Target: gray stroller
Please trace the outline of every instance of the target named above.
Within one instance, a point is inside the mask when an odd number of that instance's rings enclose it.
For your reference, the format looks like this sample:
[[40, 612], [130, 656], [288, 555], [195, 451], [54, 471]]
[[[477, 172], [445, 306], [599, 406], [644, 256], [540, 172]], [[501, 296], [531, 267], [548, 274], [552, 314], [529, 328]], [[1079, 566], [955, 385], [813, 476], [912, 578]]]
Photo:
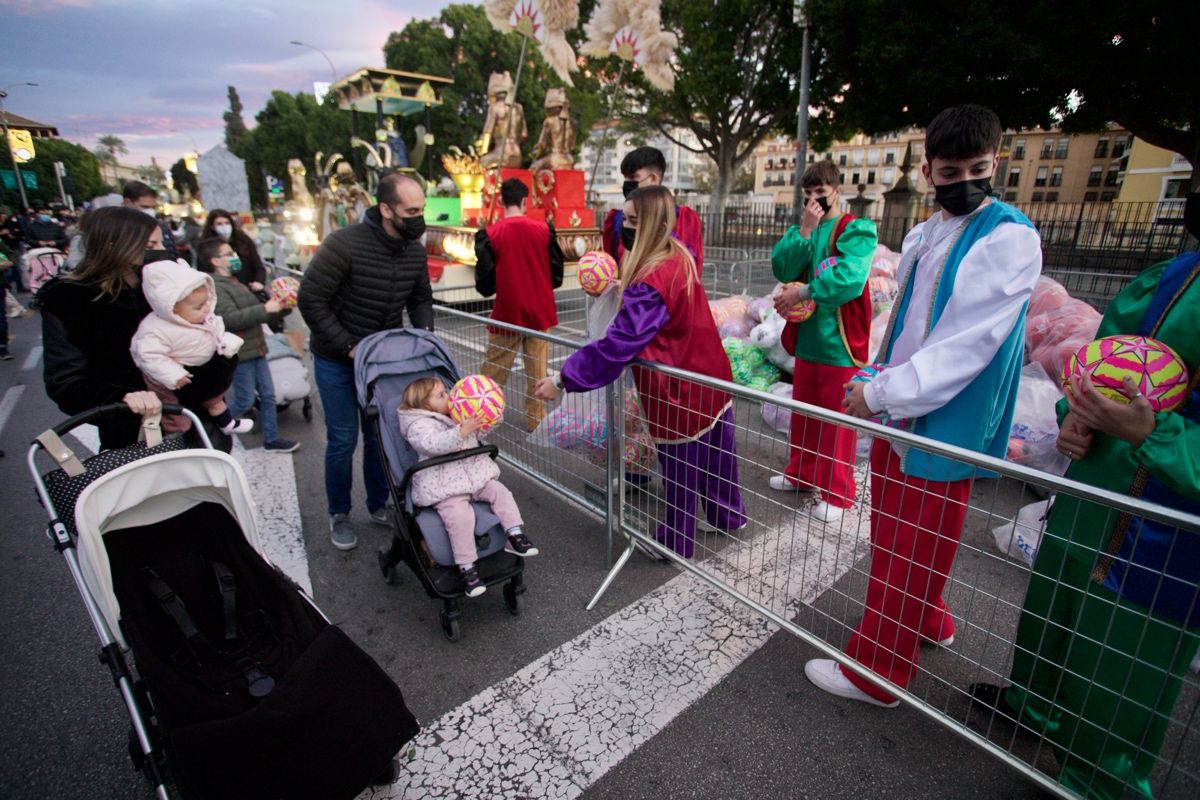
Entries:
[[[385, 471], [397, 511], [392, 545], [379, 553], [379, 565], [388, 583], [396, 582], [396, 566], [402, 561], [415, 573], [428, 595], [444, 602], [440, 623], [447, 638], [456, 642], [460, 636], [458, 600], [465, 596], [464, 585], [453, 558], [450, 542], [440, 517], [433, 508], [414, 507], [409, 497], [408, 487], [414, 473], [442, 464], [484, 454], [496, 459], [499, 451], [493, 444], [420, 461], [400, 432], [397, 413], [404, 391], [412, 381], [427, 377], [440, 377], [449, 388], [461, 377], [446, 344], [432, 332], [416, 329], [396, 329], [372, 334], [359, 343], [355, 358], [355, 376], [359, 403], [380, 441]], [[520, 614], [523, 596], [523, 559], [505, 551], [506, 537], [498, 518], [486, 503], [472, 502], [476, 518], [477, 570], [481, 581], [488, 586], [504, 582], [503, 597], [510, 614]]]

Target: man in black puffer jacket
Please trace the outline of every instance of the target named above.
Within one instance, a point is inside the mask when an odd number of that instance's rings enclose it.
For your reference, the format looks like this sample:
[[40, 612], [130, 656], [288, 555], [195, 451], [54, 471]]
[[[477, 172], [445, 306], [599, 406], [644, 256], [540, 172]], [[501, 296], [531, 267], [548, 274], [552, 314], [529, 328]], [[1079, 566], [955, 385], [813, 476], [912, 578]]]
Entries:
[[[433, 304], [425, 248], [420, 239], [425, 229], [423, 192], [417, 181], [395, 173], [379, 180], [378, 205], [368, 210], [365, 221], [334, 232], [325, 239], [302, 277], [298, 306], [310, 329], [315, 378], [322, 401], [326, 426], [325, 481], [333, 546], [348, 551], [358, 544], [350, 519], [353, 460], [360, 423], [352, 359], [359, 340], [373, 333], [403, 326], [405, 309], [411, 327], [433, 330]], [[369, 426], [363, 425], [363, 472], [371, 521], [391, 526], [387, 485], [377, 441]]]

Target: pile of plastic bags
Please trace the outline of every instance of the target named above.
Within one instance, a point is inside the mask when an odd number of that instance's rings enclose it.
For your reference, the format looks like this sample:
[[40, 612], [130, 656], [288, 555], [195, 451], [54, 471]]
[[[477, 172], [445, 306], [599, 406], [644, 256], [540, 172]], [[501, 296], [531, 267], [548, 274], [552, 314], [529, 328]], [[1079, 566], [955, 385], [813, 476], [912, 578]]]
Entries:
[[1039, 278], [1031, 299], [1026, 321], [1026, 362], [1038, 362], [1051, 378], [1058, 379], [1061, 375], [1064, 362], [1082, 346], [1094, 340], [1100, 320], [1100, 314], [1088, 304], [1070, 296], [1065, 288], [1055, 280], [1043, 276]]

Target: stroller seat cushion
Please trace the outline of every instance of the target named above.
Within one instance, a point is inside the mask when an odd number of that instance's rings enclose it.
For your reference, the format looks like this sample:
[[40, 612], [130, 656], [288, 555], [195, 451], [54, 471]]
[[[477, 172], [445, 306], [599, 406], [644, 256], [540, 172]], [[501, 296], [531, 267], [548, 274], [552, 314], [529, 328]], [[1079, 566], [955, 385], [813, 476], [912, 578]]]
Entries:
[[[416, 508], [414, 518], [433, 560], [441, 566], [451, 566], [455, 564], [449, 538], [442, 520], [436, 509], [430, 507]], [[492, 511], [489, 504], [479, 501], [474, 501], [470, 504], [475, 512], [475, 535], [480, 538], [487, 534], [489, 538], [486, 547], [478, 548], [478, 558], [483, 558], [503, 549], [506, 538], [499, 519]]]

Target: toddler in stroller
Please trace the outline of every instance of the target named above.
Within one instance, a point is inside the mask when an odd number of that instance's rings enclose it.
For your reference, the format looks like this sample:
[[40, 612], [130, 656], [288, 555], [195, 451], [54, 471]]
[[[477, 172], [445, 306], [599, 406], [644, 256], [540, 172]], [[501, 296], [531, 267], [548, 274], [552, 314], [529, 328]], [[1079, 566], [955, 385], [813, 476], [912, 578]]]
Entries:
[[194, 270], [183, 261], [158, 261], [145, 266], [142, 275], [143, 291], [154, 312], [143, 319], [132, 339], [130, 350], [134, 361], [152, 387], [157, 384], [174, 393], [183, 405], [194, 410], [202, 408], [223, 433], [248, 433], [253, 427], [253, 421], [233, 418], [223, 397], [231, 384], [237, 363], [236, 357], [244, 339], [226, 331], [222, 319], [215, 313], [216, 301], [215, 285], [211, 275]]
[[[481, 454], [428, 469], [413, 476], [410, 486], [413, 504], [434, 507], [444, 523], [456, 564], [461, 572], [468, 597], [477, 597], [486, 590], [476, 571], [475, 522], [470, 500], [489, 503], [499, 518], [507, 539], [506, 551], [521, 557], [537, 555], [538, 551], [522, 531], [523, 521], [511, 492], [498, 481], [500, 470], [493, 460]], [[398, 411], [400, 431], [422, 460], [480, 446], [476, 435], [482, 424], [481, 418], [470, 418], [456, 425], [449, 415], [449, 401], [445, 385], [439, 378], [423, 378], [411, 382], [403, 394], [403, 402]]]
[[[494, 480], [499, 473], [495, 466], [482, 463], [500, 453], [494, 445], [477, 445], [477, 435], [469, 428], [462, 439], [457, 426], [444, 414], [425, 407], [424, 390], [415, 389], [416, 398], [403, 402], [408, 387], [425, 379], [433, 379], [425, 387], [442, 395], [461, 376], [445, 343], [431, 332], [414, 329], [393, 329], [372, 334], [359, 342], [355, 355], [356, 390], [368, 424], [374, 428], [380, 447], [387, 481], [396, 506], [392, 544], [379, 553], [379, 565], [386, 581], [395, 582], [397, 564], [404, 562], [418, 578], [429, 596], [445, 603], [440, 619], [443, 632], [452, 641], [459, 640], [459, 597], [479, 595], [483, 587], [503, 583], [503, 598], [509, 613], [520, 615], [525, 588], [523, 584], [524, 557], [536, 552], [517, 528], [522, 520], [514, 505], [494, 507], [471, 497], [491, 481], [507, 496], [508, 492]], [[472, 461], [482, 480], [440, 495], [436, 477], [429, 495], [419, 489], [423, 474], [436, 473], [444, 466]], [[468, 534], [453, 546], [441, 515], [430, 505], [456, 494]], [[410, 414], [413, 421], [424, 418], [411, 442], [402, 432], [401, 424]], [[422, 440], [421, 428], [427, 425], [433, 438], [443, 441], [419, 452], [414, 446]], [[480, 588], [467, 587], [460, 565], [472, 565]]]

